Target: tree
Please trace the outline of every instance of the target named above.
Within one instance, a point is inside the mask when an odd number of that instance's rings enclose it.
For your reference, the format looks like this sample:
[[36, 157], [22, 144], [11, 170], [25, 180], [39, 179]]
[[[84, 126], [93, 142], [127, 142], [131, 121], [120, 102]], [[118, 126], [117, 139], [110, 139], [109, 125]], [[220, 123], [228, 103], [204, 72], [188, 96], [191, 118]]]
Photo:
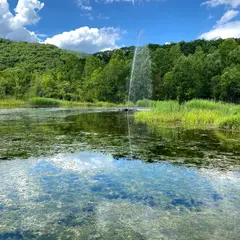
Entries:
[[117, 102], [123, 102], [126, 100], [127, 84], [127, 80], [129, 76], [129, 65], [125, 58], [124, 53], [122, 50], [118, 50], [116, 51], [115, 51], [107, 65], [104, 68], [101, 73], [99, 77], [100, 77], [99, 93], [98, 95], [100, 100], [104, 101]]
[[226, 68], [225, 70], [221, 77], [220, 88], [221, 86], [221, 94], [220, 96], [221, 100], [233, 102], [240, 102], [240, 65], [236, 65]]

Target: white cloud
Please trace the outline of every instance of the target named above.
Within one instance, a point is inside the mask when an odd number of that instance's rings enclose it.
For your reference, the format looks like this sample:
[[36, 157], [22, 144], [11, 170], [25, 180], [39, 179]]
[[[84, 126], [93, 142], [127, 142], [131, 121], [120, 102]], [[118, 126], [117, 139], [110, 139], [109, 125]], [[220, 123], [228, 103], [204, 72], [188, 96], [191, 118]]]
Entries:
[[97, 19], [102, 20], [109, 20], [111, 18], [102, 14], [99, 14], [97, 17]]
[[[225, 12], [221, 19], [217, 21], [215, 26], [209, 31], [200, 35], [199, 38], [203, 38], [208, 40], [213, 39], [224, 38], [222, 39], [231, 38], [236, 38], [240, 37], [240, 21], [230, 21], [234, 18], [239, 14], [239, 10], [237, 10], [232, 9]], [[204, 5], [208, 5], [212, 7], [215, 7], [219, 5], [228, 5], [234, 8], [238, 7], [240, 4], [240, 0], [210, 0], [203, 3]]]
[[172, 43], [168, 42], [165, 42], [164, 46], [165, 45], [170, 45]]
[[83, 6], [85, 5], [81, 6], [82, 11], [83, 10], [90, 11], [92, 10], [92, 7], [90, 6]]
[[203, 2], [202, 6], [203, 5], [207, 5], [211, 7], [215, 7], [221, 5], [227, 5], [232, 7], [233, 8], [238, 8], [236, 7], [240, 6], [240, 0], [210, 0]]
[[90, 20], [94, 20], [94, 16], [90, 13], [85, 13], [87, 14], [82, 14], [79, 16], [86, 17]]
[[22, 26], [29, 25], [37, 23], [40, 19], [40, 18], [37, 11], [41, 10], [44, 6], [44, 4], [37, 0], [19, 0], [17, 5], [15, 9], [16, 14], [13, 20], [13, 24], [20, 25]]
[[214, 18], [214, 16], [213, 15], [209, 15], [208, 18], [208, 20], [210, 20]]
[[235, 17], [239, 14], [239, 11], [233, 10], [228, 10], [222, 17], [218, 22], [217, 20], [217, 26], [219, 26], [225, 24]]
[[[15, 9], [15, 13], [10, 13], [9, 5], [7, 0], [0, 0], [0, 37], [6, 38], [12, 40], [18, 41], [37, 42], [42, 42], [41, 38], [45, 38], [45, 35], [29, 31], [25, 26], [36, 24], [40, 19], [38, 12], [44, 7], [44, 3], [40, 1], [36, 0], [19, 0]], [[48, 38], [43, 42], [53, 44], [61, 48], [87, 52], [91, 53], [103, 50], [104, 49], [111, 49], [118, 48], [116, 42], [120, 39], [121, 31], [117, 28], [110, 27], [106, 28], [96, 28], [82, 27], [75, 30], [67, 32], [64, 32], [51, 38]], [[83, 5], [82, 9], [89, 11], [91, 10], [91, 6]], [[93, 20], [92, 14], [88, 13], [88, 17]], [[104, 15], [100, 15], [96, 18], [100, 19]], [[89, 3], [87, 1], [83, 0], [85, 3]]]
[[10, 12], [9, 5], [7, 0], [0, 0], [0, 37], [7, 38], [12, 40], [21, 41], [38, 42], [39, 40], [37, 36], [34, 32], [29, 31], [25, 26], [30, 25], [37, 23], [41, 19], [38, 15], [38, 11], [44, 7], [44, 4], [37, 0], [18, 0], [18, 3], [15, 9], [15, 16]]
[[120, 39], [121, 33], [120, 29], [111, 27], [105, 28], [90, 28], [86, 26], [72, 31], [66, 32], [61, 33], [63, 34], [56, 35], [51, 38], [46, 38], [45, 43], [53, 44], [61, 48], [66, 49], [78, 51], [82, 51], [90, 53], [101, 51], [104, 49], [111, 49], [118, 48], [116, 42]]
[[81, 7], [81, 9], [85, 10], [87, 9], [83, 9], [89, 7], [92, 11], [91, 3], [93, 2], [107, 4], [118, 2], [127, 2], [132, 4], [135, 5], [135, 3], [150, 2], [150, 1], [155, 2], [153, 1], [157, 2], [166, 1], [164, 0], [76, 0], [77, 4], [77, 5]]
[[225, 24], [218, 26], [215, 28], [201, 35], [199, 38], [203, 38], [207, 40], [215, 39], [219, 38], [223, 38], [224, 39], [233, 37], [234, 38], [239, 38], [240, 36], [240, 21], [236, 21], [232, 22], [229, 22]]

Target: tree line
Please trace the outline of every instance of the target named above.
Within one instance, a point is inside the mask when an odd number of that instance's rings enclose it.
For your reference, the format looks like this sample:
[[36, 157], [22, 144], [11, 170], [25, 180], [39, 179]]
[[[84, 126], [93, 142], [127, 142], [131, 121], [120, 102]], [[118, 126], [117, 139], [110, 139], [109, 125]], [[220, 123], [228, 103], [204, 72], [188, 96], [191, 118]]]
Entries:
[[[52, 45], [11, 41], [4, 39], [0, 39], [0, 98], [9, 98], [24, 99], [35, 96], [77, 101], [105, 101], [118, 103], [127, 101], [127, 97], [134, 53], [134, 46], [110, 51], [101, 52], [91, 55], [62, 50]], [[150, 44], [139, 48], [133, 78], [132, 90], [137, 94], [131, 99], [135, 101], [146, 97], [155, 100], [176, 100], [182, 102], [196, 98], [211, 99], [239, 103], [240, 99], [240, 39], [219, 39], [210, 41], [200, 40], [189, 42], [172, 43], [167, 45]]]

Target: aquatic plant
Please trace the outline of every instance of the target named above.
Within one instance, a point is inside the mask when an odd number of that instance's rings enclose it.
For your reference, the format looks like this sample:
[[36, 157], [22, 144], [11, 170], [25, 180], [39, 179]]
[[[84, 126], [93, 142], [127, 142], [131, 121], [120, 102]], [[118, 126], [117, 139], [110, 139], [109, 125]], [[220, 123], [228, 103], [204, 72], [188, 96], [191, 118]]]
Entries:
[[194, 128], [203, 128], [210, 127], [235, 130], [240, 130], [240, 106], [238, 105], [220, 102], [217, 102], [205, 100], [193, 100], [185, 103], [180, 106], [176, 101], [155, 101], [142, 100], [137, 103], [137, 105], [143, 105], [151, 107], [151, 111], [147, 112], [141, 112], [135, 113], [135, 121], [140, 122], [146, 123], [151, 125], [156, 124], [162, 123], [181, 124], [187, 127], [194, 124]]
[[34, 97], [34, 98], [29, 99], [28, 102], [31, 107], [58, 107], [60, 105], [60, 101], [55, 99], [49, 98]]
[[240, 114], [237, 114], [232, 116], [226, 117], [220, 120], [218, 124], [219, 126], [219, 128], [227, 129], [236, 130], [240, 130]]

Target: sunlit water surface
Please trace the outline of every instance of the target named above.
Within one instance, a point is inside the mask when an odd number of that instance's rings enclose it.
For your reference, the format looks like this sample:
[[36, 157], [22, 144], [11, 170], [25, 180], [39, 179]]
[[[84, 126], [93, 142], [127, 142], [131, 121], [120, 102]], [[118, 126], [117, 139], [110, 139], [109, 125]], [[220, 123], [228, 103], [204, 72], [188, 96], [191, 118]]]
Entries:
[[0, 239], [104, 239], [108, 240], [123, 239], [175, 239], [179, 240], [196, 239], [240, 239], [240, 207], [239, 134], [216, 132], [209, 130], [186, 130], [178, 128], [166, 128], [151, 129], [144, 125], [135, 124], [132, 115], [130, 120], [132, 151], [130, 155], [127, 116], [114, 110], [95, 109], [91, 110], [47, 109], [25, 109], [20, 110], [0, 110], [0, 127], [1, 141], [0, 152], [0, 214]]

